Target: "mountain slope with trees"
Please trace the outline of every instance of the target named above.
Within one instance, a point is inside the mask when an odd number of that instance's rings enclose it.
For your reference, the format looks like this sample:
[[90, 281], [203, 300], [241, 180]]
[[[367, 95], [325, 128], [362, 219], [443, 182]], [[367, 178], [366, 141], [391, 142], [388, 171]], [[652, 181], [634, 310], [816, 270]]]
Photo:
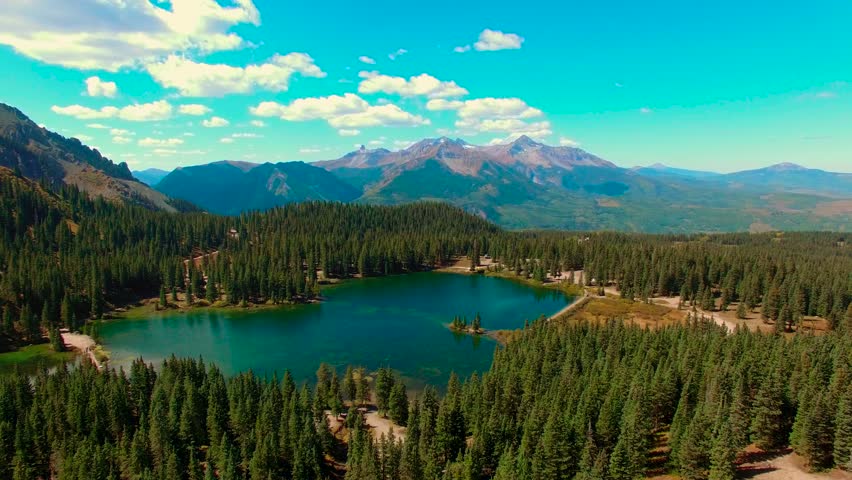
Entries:
[[135, 203], [153, 209], [172, 211], [178, 210], [167, 197], [135, 179], [125, 162], [116, 164], [101, 155], [97, 150], [88, 147], [75, 138], [66, 138], [37, 125], [20, 111], [8, 105], [0, 103], [0, 165], [17, 171], [28, 178], [44, 182], [55, 187], [62, 184], [73, 185], [91, 195], [104, 197], [111, 200]]
[[179, 198], [200, 206], [211, 213], [235, 215], [245, 211], [270, 209], [287, 203], [317, 200], [349, 202], [360, 196], [354, 188], [323, 169], [301, 162], [253, 164], [244, 162], [216, 162], [207, 165], [179, 168], [162, 178], [156, 186], [157, 190], [173, 198]]

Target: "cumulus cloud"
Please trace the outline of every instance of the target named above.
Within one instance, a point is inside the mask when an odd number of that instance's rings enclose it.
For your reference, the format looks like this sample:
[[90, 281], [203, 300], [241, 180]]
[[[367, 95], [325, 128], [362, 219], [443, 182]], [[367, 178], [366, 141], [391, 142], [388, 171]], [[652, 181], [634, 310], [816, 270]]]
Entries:
[[472, 47], [478, 51], [493, 51], [509, 49], [520, 49], [523, 42], [524, 38], [512, 33], [505, 33], [500, 31], [485, 29], [481, 33], [477, 42]]
[[52, 111], [58, 114], [73, 117], [84, 120], [94, 119], [117, 118], [130, 121], [153, 121], [164, 120], [170, 118], [173, 110], [171, 104], [164, 100], [147, 103], [130, 105], [121, 108], [113, 106], [106, 106], [99, 109], [94, 109], [76, 104], [64, 107], [55, 105], [51, 107]]
[[126, 144], [131, 143], [132, 139], [126, 137], [118, 136], [113, 136], [112, 139], [113, 143], [120, 144]]
[[480, 34], [477, 42], [471, 45], [458, 46], [454, 48], [454, 52], [459, 53], [469, 52], [472, 48], [478, 51], [494, 51], [512, 49], [520, 49], [525, 39], [517, 34], [503, 32], [489, 29], [485, 29]]
[[527, 104], [519, 98], [493, 98], [489, 97], [464, 101], [455, 100], [435, 99], [429, 101], [426, 106], [428, 110], [437, 111], [456, 111], [458, 118], [454, 125], [464, 134], [491, 133], [508, 133], [512, 136], [526, 135], [537, 138], [541, 138], [552, 134], [550, 122], [546, 121], [529, 122], [524, 121], [544, 115], [542, 111]]
[[559, 145], [564, 146], [572, 147], [576, 147], [580, 145], [579, 142], [576, 141], [572, 139], [565, 137], [560, 137], [559, 141]]
[[117, 86], [115, 82], [108, 82], [102, 81], [98, 76], [93, 76], [86, 79], [85, 82], [88, 96], [95, 97], [107, 97], [112, 98], [116, 96], [117, 92]]
[[438, 98], [464, 96], [469, 92], [452, 81], [441, 81], [434, 77], [425, 73], [417, 76], [413, 76], [408, 79], [380, 74], [376, 72], [361, 71], [358, 76], [363, 79], [357, 88], [360, 93], [370, 94], [380, 92], [390, 94], [397, 94], [405, 97], [416, 96], [426, 96], [430, 98]]
[[234, 142], [234, 139], [230, 137], [223, 137], [225, 138], [220, 138], [220, 143], [224, 143], [229, 144]]
[[75, 134], [70, 137], [80, 140], [82, 142], [87, 142], [93, 140], [91, 136], [83, 134]]
[[229, 121], [221, 117], [214, 116], [209, 119], [202, 120], [202, 126], [209, 128], [214, 128], [223, 127], [229, 125]]
[[484, 118], [488, 117], [503, 118], [519, 118], [523, 119], [537, 117], [542, 115], [541, 110], [531, 107], [519, 98], [499, 98], [488, 97], [463, 101], [454, 100], [434, 99], [427, 102], [426, 108], [433, 111], [448, 110], [456, 110], [460, 118]]
[[652, 109], [648, 107], [641, 107], [638, 111], [642, 114], [648, 114], [652, 113]]
[[138, 146], [149, 147], [159, 147], [174, 146], [183, 144], [185, 142], [179, 138], [155, 139], [157, 138], [146, 137], [138, 141]]
[[256, 127], [265, 127], [266, 125], [266, 123], [264, 121], [260, 120], [253, 120], [249, 123], [252, 125]]
[[212, 111], [209, 107], [199, 104], [185, 104], [179, 106], [179, 113], [188, 115], [192, 115], [196, 116], [205, 115]]
[[354, 129], [341, 129], [337, 131], [340, 136], [356, 136], [360, 134], [360, 130]]
[[237, 49], [247, 43], [238, 35], [229, 31], [231, 27], [241, 24], [260, 25], [260, 15], [252, 0], [228, 0], [224, 6], [217, 0], [172, 0], [168, 2], [152, 2], [148, 0], [77, 0], [71, 9], [66, 0], [13, 0], [4, 4], [4, 10], [0, 20], [0, 44], [10, 45], [19, 53], [46, 63], [86, 70], [116, 71], [121, 68], [147, 63], [175, 52], [192, 52], [205, 53]]
[[114, 136], [131, 136], [136, 134], [128, 130], [124, 129], [123, 129], [114, 128], [110, 130], [110, 134]]
[[300, 148], [298, 153], [307, 154], [317, 153], [321, 152], [321, 149], [313, 147], [304, 147], [306, 148]]
[[347, 93], [342, 96], [338, 95], [332, 95], [325, 97], [309, 97], [295, 100], [288, 105], [283, 105], [276, 102], [262, 102], [256, 106], [250, 108], [250, 113], [257, 116], [268, 117], [278, 117], [285, 120], [292, 121], [325, 120], [331, 126], [338, 129], [352, 129], [376, 126], [412, 126], [429, 124], [429, 120], [405, 111], [393, 104], [379, 105], [371, 105], [356, 94]]
[[237, 67], [224, 64], [215, 64], [199, 63], [177, 55], [171, 55], [162, 62], [149, 64], [146, 68], [150, 75], [162, 86], [177, 89], [182, 96], [200, 97], [209, 96], [218, 97], [234, 93], [244, 94], [259, 90], [278, 92], [288, 90], [290, 77], [296, 73], [309, 77], [321, 78], [326, 76], [309, 55], [302, 53], [290, 53], [286, 55], [275, 55], [267, 63]]
[[93, 124], [89, 124], [85, 125], [89, 128], [98, 129], [107, 129], [111, 128], [109, 126], [98, 123], [91, 123]]
[[361, 56], [357, 59], [361, 62], [367, 64], [376, 64], [376, 62], [373, 58], [366, 56]]
[[264, 136], [256, 133], [235, 133], [231, 135], [231, 138], [261, 138]]
[[405, 54], [409, 52], [405, 49], [400, 48], [394, 52], [389, 54], [388, 57], [392, 61]]

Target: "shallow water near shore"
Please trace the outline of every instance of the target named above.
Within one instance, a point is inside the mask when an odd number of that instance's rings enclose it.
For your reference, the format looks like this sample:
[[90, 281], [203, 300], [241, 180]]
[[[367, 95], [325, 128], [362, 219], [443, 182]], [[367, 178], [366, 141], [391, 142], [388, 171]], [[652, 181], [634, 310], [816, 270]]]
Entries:
[[428, 384], [443, 387], [452, 371], [462, 376], [488, 370], [497, 343], [490, 338], [455, 334], [446, 327], [455, 315], [466, 316], [469, 322], [478, 311], [487, 330], [522, 328], [524, 321], [554, 314], [573, 299], [557, 290], [531, 286], [501, 278], [432, 272], [354, 280], [323, 290], [324, 302], [247, 311], [207, 309], [185, 312], [159, 314], [143, 319], [108, 321], [101, 328], [102, 341], [111, 353], [111, 366], [127, 366], [138, 356], [156, 364], [169, 356], [198, 357], [217, 363], [227, 376], [251, 369], [262, 376], [289, 369], [297, 381], [312, 380], [319, 363], [326, 362], [342, 370], [347, 365], [360, 365], [372, 370], [389, 365], [403, 376], [412, 389]]

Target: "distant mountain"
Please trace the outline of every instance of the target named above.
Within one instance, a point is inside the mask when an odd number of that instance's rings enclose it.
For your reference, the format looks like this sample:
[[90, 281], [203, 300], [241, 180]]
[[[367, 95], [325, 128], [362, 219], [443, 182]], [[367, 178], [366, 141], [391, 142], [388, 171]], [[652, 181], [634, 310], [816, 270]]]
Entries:
[[670, 175], [691, 178], [708, 178], [721, 176], [722, 174], [715, 172], [695, 170], [684, 169], [668, 166], [660, 163], [656, 163], [646, 167], [635, 167], [630, 170], [646, 176], [655, 177], [668, 176]]
[[156, 186], [157, 190], [171, 197], [186, 200], [212, 213], [231, 215], [251, 210], [264, 210], [292, 202], [318, 200], [348, 202], [356, 199], [361, 193], [326, 170], [301, 162], [272, 163], [256, 164], [244, 162], [221, 161], [204, 165], [179, 168], [166, 175]]
[[745, 188], [720, 180], [725, 175], [679, 169], [658, 165], [636, 169], [624, 169], [579, 148], [547, 146], [524, 136], [503, 145], [475, 146], [462, 140], [443, 137], [423, 140], [401, 151], [359, 149], [338, 159], [315, 163], [362, 191], [359, 201], [393, 204], [422, 200], [449, 201], [509, 228], [613, 229], [655, 232], [716, 231], [779, 229], [852, 229], [852, 202], [839, 202], [826, 191], [790, 194], [788, 188], [767, 189], [760, 186]]
[[759, 169], [743, 171], [723, 175], [720, 179], [727, 183], [729, 187], [737, 188], [741, 186], [758, 186], [763, 189], [774, 190], [783, 190], [791, 192], [823, 194], [848, 198], [852, 196], [852, 174], [829, 172], [818, 169], [811, 169], [792, 163], [782, 163]]
[[137, 171], [133, 171], [132, 173], [134, 177], [146, 184], [153, 187], [163, 178], [171, 172], [160, 169], [154, 168], [148, 168], [148, 169]]
[[135, 179], [125, 163], [115, 164], [95, 149], [85, 146], [77, 138], [67, 138], [38, 126], [16, 108], [0, 103], [0, 165], [17, 171], [27, 178], [46, 181], [53, 185], [65, 184], [74, 185], [91, 195], [101, 196], [111, 200], [132, 202], [154, 209], [176, 211], [175, 207], [170, 205], [167, 197]]

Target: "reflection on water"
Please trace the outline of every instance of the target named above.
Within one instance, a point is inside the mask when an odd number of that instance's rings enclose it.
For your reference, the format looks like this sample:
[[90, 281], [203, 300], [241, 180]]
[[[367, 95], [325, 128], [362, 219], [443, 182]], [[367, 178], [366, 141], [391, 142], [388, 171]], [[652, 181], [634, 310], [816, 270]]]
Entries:
[[570, 300], [562, 292], [529, 286], [499, 278], [426, 272], [414, 274], [349, 281], [323, 292], [326, 299], [323, 303], [251, 311], [229, 310], [201, 310], [185, 313], [159, 315], [147, 320], [124, 320], [106, 323], [100, 333], [112, 355], [112, 365], [126, 365], [139, 355], [156, 364], [171, 355], [199, 357], [216, 362], [227, 375], [250, 369], [261, 375], [289, 369], [296, 379], [311, 380], [320, 362], [326, 362], [341, 369], [348, 365], [362, 365], [372, 370], [386, 364], [399, 371], [413, 389], [425, 384], [444, 385], [452, 371], [464, 375], [489, 369], [495, 343], [490, 337], [459, 334], [446, 328], [456, 314], [471, 319], [479, 312], [484, 328], [490, 330], [522, 328], [524, 321], [557, 312]]

